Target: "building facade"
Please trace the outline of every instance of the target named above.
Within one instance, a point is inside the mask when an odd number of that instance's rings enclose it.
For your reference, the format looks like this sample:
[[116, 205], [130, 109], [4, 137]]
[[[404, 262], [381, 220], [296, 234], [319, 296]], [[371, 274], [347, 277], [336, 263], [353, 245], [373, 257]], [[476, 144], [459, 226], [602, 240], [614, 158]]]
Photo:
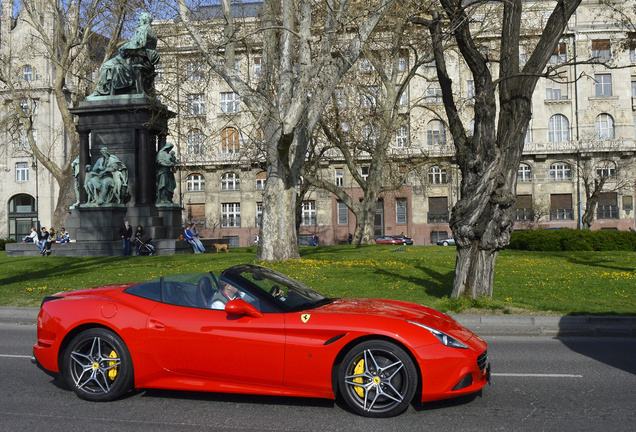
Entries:
[[[591, 229], [633, 230], [636, 162], [636, 48], [626, 40], [626, 28], [612, 24], [611, 14], [603, 15], [598, 2], [583, 2], [547, 66], [559, 75], [540, 79], [533, 97], [533, 111], [518, 175], [515, 229], [578, 227], [587, 204], [586, 184], [605, 178]], [[263, 196], [267, 178], [263, 154], [262, 136], [240, 96], [210, 70], [185, 31], [174, 20], [153, 23], [164, 44], [159, 46], [162, 61], [158, 66], [156, 84], [160, 100], [176, 113], [168, 139], [178, 149], [178, 184], [174, 200], [183, 206], [183, 222], [196, 222], [204, 237], [227, 238], [232, 246], [251, 246], [260, 230]], [[427, 245], [452, 235], [448, 224], [452, 208], [459, 198], [461, 174], [454, 162], [454, 148], [443, 119], [443, 107], [434, 62], [421, 65], [415, 78], [408, 84], [398, 103], [403, 124], [392, 131], [392, 143], [388, 151], [391, 170], [405, 175], [400, 187], [380, 195], [374, 223], [376, 236], [404, 234], [413, 238], [415, 244]], [[1, 162], [4, 169], [0, 196], [5, 204], [0, 220], [6, 221], [6, 236], [13, 236], [12, 222], [18, 196], [22, 210], [43, 222], [53, 210], [56, 190], [51, 176], [40, 171], [34, 182], [33, 161], [22, 154], [5, 152]], [[299, 242], [307, 245], [314, 234], [322, 245], [345, 243], [355, 228], [354, 215], [334, 194], [311, 186], [301, 200]], [[344, 189], [356, 201], [364, 195], [340, 153], [329, 151], [318, 163], [317, 176]], [[237, 53], [234, 68], [248, 82], [256, 82], [261, 76], [261, 45], [256, 31]], [[467, 130], [472, 127], [474, 86], [467, 69], [456, 56], [453, 80]], [[359, 88], [343, 86], [344, 108], [361, 112], [372, 106], [383, 90], [368, 85], [362, 95]], [[260, 4], [244, 2], [241, 16], [248, 25], [256, 21]], [[541, 25], [550, 12], [540, 1], [526, 19]], [[363, 57], [352, 69], [349, 80], [373, 72]], [[213, 40], [218, 9], [210, 6], [201, 20], [209, 20], [210, 36]], [[496, 59], [497, 40], [485, 33], [483, 47]], [[356, 168], [363, 180], [368, 173], [369, 159], [362, 155]], [[55, 131], [55, 111], [52, 104], [43, 129]], [[375, 133], [364, 126], [352, 131], [370, 138]], [[405, 72], [416, 59], [405, 50]], [[61, 146], [55, 157], [64, 158], [63, 138], [55, 140]], [[37, 114], [44, 113], [46, 98], [42, 95]], [[27, 205], [34, 200], [40, 203], [39, 214]], [[46, 66], [42, 65], [38, 79], [44, 83]], [[522, 46], [521, 64], [526, 60], [526, 52]], [[604, 25], [598, 25], [600, 15], [605, 17]], [[575, 63], [574, 59], [599, 61]], [[490, 64], [496, 74], [497, 62]]]

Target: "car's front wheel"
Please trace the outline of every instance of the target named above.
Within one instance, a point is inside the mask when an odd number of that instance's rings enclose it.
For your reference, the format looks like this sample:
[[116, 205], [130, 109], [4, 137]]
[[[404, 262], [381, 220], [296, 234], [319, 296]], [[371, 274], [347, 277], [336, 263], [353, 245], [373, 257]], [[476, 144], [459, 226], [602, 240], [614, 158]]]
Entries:
[[133, 386], [133, 368], [131, 356], [123, 340], [116, 334], [106, 329], [96, 328], [84, 331], [73, 338], [64, 353], [63, 366], [64, 377], [68, 386], [81, 398], [92, 401], [107, 401], [112, 400], [128, 392]]
[[444, 246], [448, 246], [450, 244], [446, 241], [445, 241], [441, 244]]
[[338, 379], [339, 392], [346, 403], [355, 413], [368, 417], [390, 417], [401, 413], [408, 407], [416, 391], [418, 376], [416, 368], [410, 356], [401, 348], [392, 342], [378, 340], [362, 342], [351, 349], [344, 358], [339, 368]]

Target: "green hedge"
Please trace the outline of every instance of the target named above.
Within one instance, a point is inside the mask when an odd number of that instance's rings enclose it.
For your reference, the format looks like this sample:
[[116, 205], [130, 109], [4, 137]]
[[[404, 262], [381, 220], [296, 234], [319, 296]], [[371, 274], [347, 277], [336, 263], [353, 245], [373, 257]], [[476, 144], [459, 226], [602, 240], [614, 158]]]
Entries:
[[563, 229], [553, 230], [540, 230], [516, 231], [511, 234], [509, 249], [537, 251], [636, 251], [636, 232], [605, 230], [592, 231], [584, 230]]
[[15, 243], [15, 240], [6, 238], [0, 238], [0, 250], [5, 250], [5, 244], [10, 243]]

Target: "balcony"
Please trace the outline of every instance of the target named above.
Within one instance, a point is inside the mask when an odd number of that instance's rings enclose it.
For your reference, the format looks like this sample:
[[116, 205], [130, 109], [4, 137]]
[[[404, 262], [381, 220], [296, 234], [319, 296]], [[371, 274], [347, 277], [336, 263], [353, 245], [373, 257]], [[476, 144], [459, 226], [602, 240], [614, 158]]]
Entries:
[[429, 212], [428, 215], [428, 223], [448, 223], [449, 219], [449, 214], [448, 212], [442, 213], [433, 213]]
[[598, 206], [597, 211], [597, 219], [619, 219], [619, 211], [618, 206], [614, 205], [607, 206]]

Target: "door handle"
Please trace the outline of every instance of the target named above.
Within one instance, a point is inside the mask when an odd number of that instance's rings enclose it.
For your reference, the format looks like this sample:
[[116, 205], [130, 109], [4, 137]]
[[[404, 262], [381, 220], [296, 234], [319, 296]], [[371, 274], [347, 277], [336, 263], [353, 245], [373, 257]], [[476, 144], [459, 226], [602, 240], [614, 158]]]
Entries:
[[159, 329], [164, 329], [165, 327], [166, 326], [162, 323], [153, 319], [150, 319], [149, 322], [149, 326], [150, 328]]

